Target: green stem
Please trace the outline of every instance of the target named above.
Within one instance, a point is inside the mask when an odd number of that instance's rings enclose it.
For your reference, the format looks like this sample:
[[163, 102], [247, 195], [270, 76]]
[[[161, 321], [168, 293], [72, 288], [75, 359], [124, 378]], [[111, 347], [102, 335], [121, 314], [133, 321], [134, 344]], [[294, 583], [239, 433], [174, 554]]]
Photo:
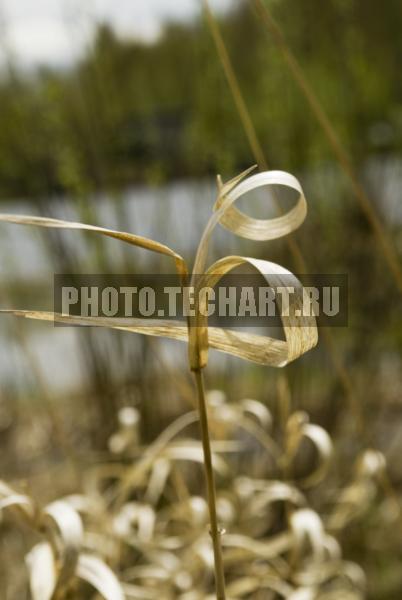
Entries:
[[218, 524], [216, 506], [216, 491], [214, 473], [212, 463], [212, 456], [208, 422], [207, 408], [205, 396], [204, 382], [202, 369], [200, 368], [193, 371], [195, 377], [197, 389], [200, 420], [200, 425], [204, 457], [204, 466], [207, 489], [207, 495], [210, 519], [210, 533], [212, 538], [214, 554], [215, 576], [217, 600], [225, 600], [225, 583], [221, 544], [221, 533]]

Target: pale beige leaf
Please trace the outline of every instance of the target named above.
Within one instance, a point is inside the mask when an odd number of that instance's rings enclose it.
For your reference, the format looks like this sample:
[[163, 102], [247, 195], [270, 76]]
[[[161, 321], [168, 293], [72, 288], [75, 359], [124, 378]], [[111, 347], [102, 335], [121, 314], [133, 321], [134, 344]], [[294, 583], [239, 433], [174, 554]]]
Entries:
[[52, 503], [46, 506], [43, 512], [42, 522], [44, 526], [50, 521], [57, 528], [57, 536], [53, 537], [53, 541], [60, 555], [61, 563], [59, 577], [59, 584], [64, 586], [74, 574], [76, 568], [79, 552], [83, 538], [83, 528], [81, 519], [77, 511], [74, 510], [71, 505], [66, 502], [60, 500]]
[[0, 221], [16, 224], [36, 226], [48, 228], [54, 228], [76, 230], [91, 232], [125, 242], [131, 245], [139, 247], [161, 254], [172, 257], [175, 261], [178, 272], [183, 275], [187, 273], [187, 268], [183, 258], [168, 247], [153, 240], [130, 233], [113, 230], [93, 225], [50, 218], [46, 217], [5, 214], [0, 214]]
[[247, 555], [255, 555], [253, 556], [264, 558], [269, 560], [289, 550], [292, 543], [291, 536], [287, 533], [282, 533], [265, 540], [254, 540], [246, 535], [236, 534], [229, 534], [222, 536], [222, 546], [229, 548], [239, 548]]
[[270, 412], [266, 406], [260, 402], [253, 399], [247, 399], [241, 400], [240, 405], [245, 412], [253, 415], [258, 420], [262, 427], [266, 428], [270, 428], [272, 424], [272, 416]]
[[323, 428], [313, 424], [308, 423], [302, 426], [302, 434], [314, 444], [318, 454], [318, 465], [314, 471], [309, 476], [303, 480], [302, 484], [306, 487], [317, 485], [327, 474], [333, 452], [333, 445], [330, 437], [326, 431]]
[[306, 508], [302, 508], [293, 512], [290, 517], [290, 525], [294, 538], [294, 551], [296, 556], [306, 555], [306, 549], [312, 550], [314, 559], [320, 561], [324, 558], [325, 540], [325, 534], [322, 522], [318, 514], [313, 510]]
[[299, 450], [303, 439], [308, 439], [313, 444], [318, 456], [317, 463], [312, 472], [299, 483], [305, 487], [310, 487], [318, 484], [326, 475], [328, 471], [333, 453], [333, 445], [330, 436], [322, 427], [309, 423], [309, 418], [306, 412], [302, 411], [297, 411], [290, 416], [287, 423], [287, 448], [288, 452], [287, 461], [291, 462]]
[[[296, 178], [290, 174], [282, 171], [266, 171], [254, 175], [245, 179], [228, 191], [224, 190], [219, 196], [214, 208], [218, 212], [222, 211], [219, 220], [221, 224], [235, 234], [249, 239], [263, 241], [270, 240], [285, 236], [299, 227], [304, 220], [307, 213], [307, 206], [303, 191], [300, 184]], [[297, 203], [291, 210], [279, 217], [264, 220], [250, 217], [233, 206], [234, 202], [249, 192], [259, 187], [277, 185], [290, 188], [298, 192], [299, 196]]]
[[[311, 300], [308, 296], [301, 283], [291, 272], [276, 264], [268, 261], [240, 256], [228, 256], [214, 263], [201, 278], [197, 284], [197, 288], [213, 288], [222, 277], [237, 267], [246, 264], [253, 266], [262, 276], [269, 287], [286, 289], [288, 293], [289, 305], [284, 312], [277, 297], [278, 312], [284, 329], [286, 343], [270, 337], [253, 335], [254, 353], [257, 357], [264, 347], [265, 360], [254, 360], [254, 362], [261, 362], [275, 366], [283, 366], [297, 358], [315, 346], [318, 340], [317, 328]], [[208, 329], [207, 310], [207, 299], [204, 294], [196, 308], [196, 316], [190, 320], [189, 356], [191, 368], [196, 369], [207, 364], [209, 346], [213, 348], [212, 335], [212, 328]], [[243, 340], [238, 339], [238, 353], [244, 358], [248, 357], [249, 346], [246, 341], [249, 334], [242, 334]], [[281, 342], [282, 360], [278, 363], [278, 356], [276, 351], [274, 356], [273, 349], [278, 350]], [[260, 344], [256, 345], [256, 339], [260, 338]]]
[[227, 403], [218, 405], [212, 407], [210, 414], [210, 418], [216, 421], [219, 421], [226, 425], [230, 425], [237, 428], [242, 429], [254, 437], [269, 454], [278, 459], [280, 455], [280, 450], [278, 446], [271, 436], [266, 433], [265, 429], [260, 426], [258, 422], [251, 418], [248, 414], [244, 412], [244, 405], [233, 404], [225, 404]]
[[[175, 340], [188, 341], [188, 328], [182, 322], [161, 320], [122, 319], [94, 317], [78, 317], [43, 311], [13, 310], [1, 310], [0, 313], [7, 314], [30, 319], [84, 326], [95, 326], [159, 337], [164, 337]], [[287, 363], [287, 342], [245, 332], [241, 332], [211, 327], [209, 331], [209, 344], [211, 348], [237, 357], [264, 365], [283, 366]]]
[[53, 551], [49, 543], [46, 542], [35, 545], [25, 558], [29, 573], [30, 588], [32, 600], [52, 600], [57, 581], [56, 566]]
[[[177, 461], [189, 461], [203, 464], [204, 458], [203, 450], [201, 444], [191, 444], [190, 443], [177, 446], [169, 446], [164, 450], [163, 455], [166, 459]], [[228, 473], [228, 469], [224, 460], [214, 452], [212, 458], [212, 463], [214, 468], [219, 474], [224, 475]], [[214, 445], [212, 445], [212, 449], [214, 450]]]
[[287, 598], [289, 599], [287, 600], [315, 600], [317, 597], [317, 590], [313, 588], [299, 588], [291, 593]]
[[87, 554], [81, 554], [78, 561], [76, 573], [79, 578], [85, 581], [98, 591], [105, 600], [125, 600], [125, 598], [122, 586], [113, 572], [104, 562], [95, 556]]
[[[215, 212], [210, 218], [203, 233], [197, 252], [193, 270], [194, 274], [202, 274], [205, 270], [209, 242], [214, 229], [218, 222], [236, 234], [250, 239], [263, 241], [280, 237], [296, 229], [303, 221], [306, 215], [307, 206], [302, 189], [296, 178], [289, 174], [281, 171], [271, 171], [259, 173], [244, 180], [250, 169], [226, 184], [219, 185], [219, 193], [214, 208]], [[232, 206], [237, 199], [256, 188], [267, 185], [283, 185], [291, 188], [299, 192], [299, 199], [296, 206], [289, 212], [275, 219], [261, 220], [253, 219], [242, 213]]]
[[171, 462], [165, 458], [159, 458], [154, 462], [148, 483], [147, 490], [145, 494], [145, 499], [151, 504], [156, 505], [162, 495], [170, 473], [171, 471]]
[[18, 493], [1, 480], [0, 481], [0, 510], [13, 507], [18, 509], [23, 516], [29, 521], [33, 520], [35, 516], [35, 507], [31, 499], [26, 495]]
[[358, 476], [365, 477], [369, 477], [373, 478], [384, 472], [386, 468], [386, 460], [383, 454], [379, 451], [372, 449], [368, 449], [363, 451], [359, 457], [357, 463], [357, 470]]
[[321, 586], [330, 581], [334, 581], [341, 580], [345, 581], [357, 591], [364, 591], [366, 586], [366, 577], [361, 567], [354, 563], [348, 561], [336, 560], [329, 560], [322, 563], [308, 563], [307, 568], [299, 571], [294, 575], [294, 581], [301, 586]]
[[261, 594], [263, 590], [270, 590], [275, 592], [283, 598], [288, 598], [292, 588], [284, 581], [277, 577], [272, 576], [270, 577], [259, 578], [248, 576], [250, 577], [244, 577], [228, 584], [227, 589], [228, 598], [237, 598], [241, 599], [245, 597], [250, 597], [249, 594]]

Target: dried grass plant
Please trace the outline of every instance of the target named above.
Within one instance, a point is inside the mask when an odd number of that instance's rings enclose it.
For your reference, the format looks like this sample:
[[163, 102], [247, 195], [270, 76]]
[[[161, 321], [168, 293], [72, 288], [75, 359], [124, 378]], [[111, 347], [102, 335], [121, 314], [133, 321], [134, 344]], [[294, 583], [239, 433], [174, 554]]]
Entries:
[[[0, 489], [0, 510], [12, 512], [42, 538], [27, 555], [32, 600], [88, 597], [82, 580], [97, 590], [107, 600], [159, 598], [189, 600], [237, 598], [309, 600], [353, 599], [364, 598], [364, 575], [356, 565], [343, 561], [336, 536], [364, 507], [361, 500], [372, 497], [375, 478], [384, 468], [382, 455], [370, 450], [359, 459], [352, 484], [328, 500], [324, 517], [309, 506], [309, 494], [326, 476], [332, 452], [331, 440], [323, 429], [310, 423], [307, 414], [284, 409], [280, 434], [275, 433], [270, 412], [262, 403], [248, 399], [236, 404], [228, 403], [221, 392], [205, 392], [203, 373], [211, 348], [266, 366], [283, 367], [317, 344], [317, 330], [314, 317], [293, 317], [283, 320], [285, 340], [209, 326], [197, 293], [195, 315], [184, 326], [182, 322], [130, 320], [129, 324], [119, 319], [83, 318], [38, 311], [3, 311], [27, 318], [104, 327], [185, 341], [197, 391], [198, 411], [183, 415], [146, 448], [141, 447], [138, 432], [139, 414], [129, 408], [120, 413], [120, 428], [110, 439], [110, 448], [120, 459], [99, 466], [87, 478], [84, 492], [58, 500], [42, 508], [30, 496], [17, 492], [2, 482]], [[112, 238], [171, 257], [183, 282], [197, 288], [216, 285], [220, 278], [240, 265], [249, 264], [271, 285], [294, 286], [302, 295], [290, 295], [294, 303], [309, 302], [298, 279], [275, 263], [242, 256], [228, 256], [206, 267], [210, 237], [218, 223], [237, 235], [261, 242], [285, 236], [298, 228], [306, 216], [307, 206], [301, 185], [293, 176], [277, 170], [250, 175], [250, 169], [225, 184], [218, 177], [218, 195], [213, 212], [201, 238], [192, 271], [180, 255], [160, 243], [129, 233], [47, 218], [2, 214], [1, 222], [86, 231]], [[296, 205], [282, 216], [267, 220], [255, 219], [235, 209], [234, 202], [257, 187], [275, 185], [290, 187], [298, 193]], [[207, 492], [206, 500], [193, 492], [192, 470], [178, 466], [183, 463], [203, 465]], [[310, 444], [316, 454], [314, 465], [297, 478], [298, 462], [304, 455], [305, 444]], [[186, 429], [198, 420], [201, 426], [201, 443], [184, 436]], [[253, 456], [264, 452], [263, 471], [253, 476]], [[278, 392], [282, 406], [289, 406], [285, 383]], [[219, 438], [211, 443], [211, 423]], [[249, 463], [246, 475], [242, 474], [245, 458]]]

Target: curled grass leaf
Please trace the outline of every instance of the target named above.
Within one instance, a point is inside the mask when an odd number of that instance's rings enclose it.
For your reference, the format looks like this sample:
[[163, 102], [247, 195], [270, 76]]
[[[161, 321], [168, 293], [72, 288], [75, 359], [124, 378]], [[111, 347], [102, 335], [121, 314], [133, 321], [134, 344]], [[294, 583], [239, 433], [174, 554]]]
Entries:
[[87, 554], [81, 554], [78, 561], [76, 573], [78, 577], [91, 585], [94, 589], [98, 591], [105, 600], [125, 600], [125, 597], [123, 589], [115, 575], [107, 565], [101, 560], [95, 556]]
[[30, 581], [30, 589], [33, 600], [52, 600], [56, 587], [57, 582], [56, 565], [52, 548], [49, 543], [43, 542], [33, 547], [26, 557], [26, 563], [28, 568]]
[[[290, 272], [277, 264], [263, 260], [238, 256], [228, 256], [214, 263], [206, 272], [199, 283], [198, 287], [214, 287], [222, 277], [237, 267], [247, 264], [255, 268], [262, 276], [270, 287], [286, 289], [289, 295], [289, 305], [283, 313], [280, 309], [280, 315], [285, 334], [286, 342], [269, 337], [258, 336], [253, 334], [243, 333], [238, 338], [238, 355], [246, 359], [249, 355], [249, 344], [260, 338], [260, 344], [255, 346], [255, 355], [254, 362], [276, 366], [284, 366], [297, 358], [315, 346], [318, 340], [318, 335], [315, 317], [305, 315], [313, 315], [312, 304], [300, 281]], [[212, 339], [209, 344], [209, 334], [213, 330], [208, 328], [207, 313], [207, 300], [204, 294], [197, 309], [194, 326], [190, 328], [189, 351], [190, 363], [194, 369], [197, 365], [206, 366], [209, 346], [213, 347]], [[283, 358], [279, 363], [277, 352], [280, 346]]]
[[[226, 257], [205, 270], [210, 238], [217, 224], [221, 224], [235, 234], [253, 240], [264, 241], [284, 236], [298, 228], [305, 218], [307, 211], [307, 206], [303, 191], [297, 179], [284, 171], [266, 171], [244, 179], [247, 172], [240, 175], [238, 179], [226, 185], [220, 184], [214, 213], [208, 222], [201, 238], [194, 264], [192, 282], [196, 289], [203, 287], [213, 287], [222, 276], [241, 264], [247, 263], [252, 265], [265, 276], [269, 285], [275, 285], [270, 279], [272, 274], [274, 281], [286, 273], [295, 279], [297, 290], [302, 287], [299, 281], [286, 270], [273, 263], [245, 257]], [[299, 198], [295, 207], [280, 217], [264, 220], [251, 218], [232, 206], [240, 197], [255, 189], [267, 185], [282, 185], [297, 191]], [[191, 368], [195, 370], [203, 367], [207, 364], [208, 350], [208, 330], [207, 319], [201, 317], [198, 302], [198, 294], [196, 294], [196, 317], [190, 318], [189, 345], [189, 359]], [[271, 357], [262, 363], [274, 366], [283, 366], [309, 350], [317, 344], [317, 332], [314, 316], [305, 323], [298, 322], [300, 330], [306, 330], [303, 335], [294, 333], [289, 341], [289, 326], [285, 331], [288, 344], [286, 355], [281, 363], [274, 363]], [[206, 274], [196, 286], [195, 275], [201, 275], [206, 270]], [[306, 307], [311, 304], [305, 294], [302, 295]], [[288, 284], [281, 282], [276, 284], [288, 288]]]

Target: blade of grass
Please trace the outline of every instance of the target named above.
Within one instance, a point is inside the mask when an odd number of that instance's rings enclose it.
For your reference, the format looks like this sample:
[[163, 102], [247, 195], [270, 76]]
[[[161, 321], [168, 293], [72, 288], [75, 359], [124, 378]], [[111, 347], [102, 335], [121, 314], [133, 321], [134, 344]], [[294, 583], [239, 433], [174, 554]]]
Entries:
[[[269, 366], [282, 367], [302, 354], [315, 344], [310, 344], [308, 348], [300, 345], [298, 353], [289, 355], [289, 343], [283, 340], [246, 332], [213, 327], [208, 327], [208, 341], [209, 347], [258, 364]], [[163, 337], [179, 341], [187, 342], [189, 336], [187, 326], [180, 321], [131, 319], [126, 322], [122, 319], [95, 317], [79, 317], [44, 311], [14, 310], [1, 309], [0, 314], [9, 314], [23, 318], [81, 326], [94, 326], [158, 337]]]
[[122, 241], [134, 246], [149, 250], [156, 253], [171, 257], [174, 259], [177, 270], [180, 275], [185, 277], [187, 273], [186, 263], [182, 257], [168, 247], [156, 241], [141, 236], [126, 232], [118, 231], [97, 226], [75, 222], [56, 219], [47, 217], [5, 214], [0, 214], [0, 221], [21, 225], [36, 226], [47, 228], [66, 229], [90, 232]]

